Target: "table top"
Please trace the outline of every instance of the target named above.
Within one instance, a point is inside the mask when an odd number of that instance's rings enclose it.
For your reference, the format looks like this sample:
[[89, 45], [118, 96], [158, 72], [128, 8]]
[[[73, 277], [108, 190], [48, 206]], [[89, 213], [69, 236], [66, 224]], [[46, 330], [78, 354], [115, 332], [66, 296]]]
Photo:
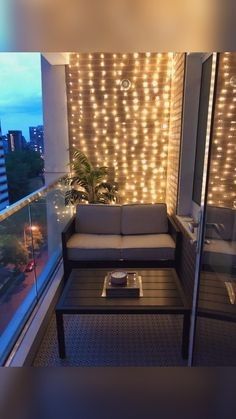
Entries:
[[184, 293], [178, 277], [174, 269], [170, 268], [162, 269], [139, 269], [131, 268], [127, 271], [136, 271], [142, 277], [143, 297], [134, 298], [130, 297], [126, 298], [115, 298], [101, 297], [105, 276], [112, 269], [73, 269], [56, 307], [56, 311], [66, 314], [80, 313], [89, 314], [101, 313], [105, 314], [110, 313], [137, 314], [145, 313], [154, 314], [158, 313], [165, 314], [172, 313], [183, 314], [187, 311], [189, 311], [189, 307], [186, 301]]

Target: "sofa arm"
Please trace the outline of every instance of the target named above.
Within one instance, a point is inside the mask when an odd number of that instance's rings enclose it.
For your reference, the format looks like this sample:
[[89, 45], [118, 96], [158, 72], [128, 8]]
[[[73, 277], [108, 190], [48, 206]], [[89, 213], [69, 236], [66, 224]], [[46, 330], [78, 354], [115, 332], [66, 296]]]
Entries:
[[178, 241], [180, 236], [180, 231], [174, 220], [171, 216], [168, 215], [168, 231], [169, 233], [172, 237], [176, 244], [177, 244]]
[[68, 278], [71, 271], [71, 270], [67, 256], [67, 243], [69, 239], [75, 232], [75, 225], [76, 215], [74, 215], [67, 224], [61, 234], [62, 240], [62, 251], [64, 270], [64, 280], [65, 282]]

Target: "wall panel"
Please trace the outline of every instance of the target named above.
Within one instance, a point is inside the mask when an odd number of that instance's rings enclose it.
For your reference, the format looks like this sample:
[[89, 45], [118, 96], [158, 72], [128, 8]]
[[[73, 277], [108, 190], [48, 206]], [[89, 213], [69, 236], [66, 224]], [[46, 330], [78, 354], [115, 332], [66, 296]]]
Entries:
[[[71, 148], [78, 148], [87, 154], [95, 165], [108, 165], [111, 175], [119, 183], [121, 202], [164, 202], [166, 197], [167, 163], [171, 105], [174, 112], [181, 100], [181, 94], [179, 89], [173, 106], [170, 101], [172, 92], [171, 82], [173, 57], [173, 53], [150, 53], [116, 54], [107, 53], [81, 54], [72, 53], [70, 57], [70, 64], [67, 68], [67, 86], [70, 142]], [[183, 61], [183, 54], [177, 54], [181, 59], [174, 62], [180, 66], [180, 70], [175, 68], [180, 78]], [[126, 78], [131, 82], [129, 90], [125, 90], [121, 82]], [[174, 124], [179, 126], [179, 117], [176, 112]], [[172, 135], [172, 140], [180, 132], [176, 130]]]
[[170, 112], [169, 141], [168, 148], [167, 173], [167, 181], [166, 200], [169, 213], [175, 213], [176, 211], [178, 188], [179, 164], [180, 147], [181, 143], [182, 119], [183, 100], [184, 82], [185, 60], [185, 55], [181, 53], [175, 53], [173, 59], [172, 79], [171, 88], [170, 105], [171, 103]]

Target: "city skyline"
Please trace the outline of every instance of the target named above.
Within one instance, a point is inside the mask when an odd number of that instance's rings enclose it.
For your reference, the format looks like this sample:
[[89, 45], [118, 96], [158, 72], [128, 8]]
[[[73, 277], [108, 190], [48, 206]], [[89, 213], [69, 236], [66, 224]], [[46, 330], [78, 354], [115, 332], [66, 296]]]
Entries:
[[23, 138], [28, 142], [32, 141], [31, 140], [31, 130], [32, 128], [37, 129], [35, 128], [44, 129], [44, 125], [42, 124], [31, 126], [28, 127], [28, 132], [26, 128], [26, 130], [28, 133], [28, 138], [25, 138], [24, 132], [20, 129], [17, 128], [13, 129], [8, 129], [4, 134], [2, 128], [1, 119], [0, 122], [0, 130], [1, 134], [0, 134], [2, 138], [7, 137], [7, 135], [13, 131], [16, 132], [20, 132]]
[[40, 53], [0, 53], [0, 89], [1, 93], [0, 98], [0, 117], [3, 135], [7, 134], [8, 130], [21, 130], [24, 137], [29, 141], [29, 127], [34, 126], [43, 125], [42, 108], [42, 95], [41, 76]]

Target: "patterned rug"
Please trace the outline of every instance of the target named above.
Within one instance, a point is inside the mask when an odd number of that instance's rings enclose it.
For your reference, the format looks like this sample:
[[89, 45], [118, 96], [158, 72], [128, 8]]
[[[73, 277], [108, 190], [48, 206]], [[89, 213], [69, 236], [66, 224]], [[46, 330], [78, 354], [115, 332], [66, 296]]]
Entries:
[[59, 359], [58, 355], [55, 317], [53, 316], [35, 359], [33, 366], [88, 366], [173, 366], [178, 365], [183, 366], [187, 364], [181, 357], [182, 323], [182, 316], [163, 315], [73, 315], [73, 316], [67, 315], [64, 318], [67, 357], [64, 361]]
[[236, 366], [236, 323], [211, 319], [199, 318], [197, 322], [196, 335], [196, 341], [194, 357], [194, 365], [201, 366]]
[[[140, 366], [186, 366], [187, 362], [182, 359], [181, 354], [182, 322], [182, 316], [164, 315], [72, 315], [64, 316], [67, 357], [64, 361], [59, 359], [58, 354], [55, 318], [54, 315], [50, 322], [33, 364], [35, 367], [58, 366], [101, 367]], [[205, 366], [236, 366], [236, 324], [201, 318], [198, 322], [194, 365]]]

